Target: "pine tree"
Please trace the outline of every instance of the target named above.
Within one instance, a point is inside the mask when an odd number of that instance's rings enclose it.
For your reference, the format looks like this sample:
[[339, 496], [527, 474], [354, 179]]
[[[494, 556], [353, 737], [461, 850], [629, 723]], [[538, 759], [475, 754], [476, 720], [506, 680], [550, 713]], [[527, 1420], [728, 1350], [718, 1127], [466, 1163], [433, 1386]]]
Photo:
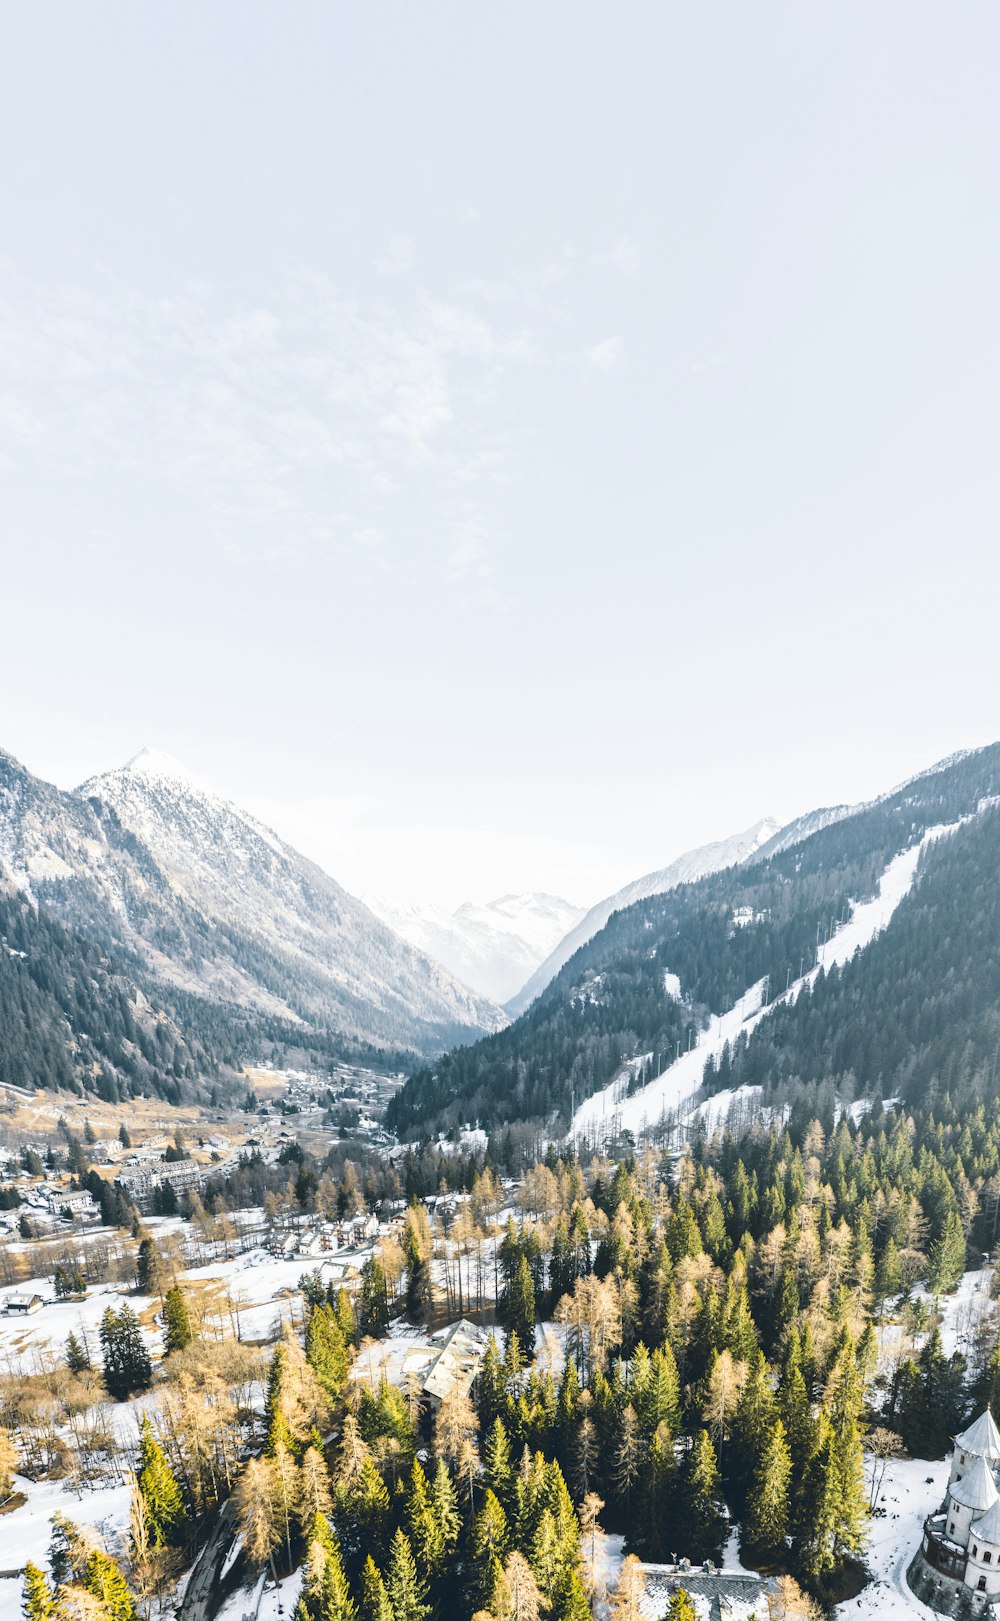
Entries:
[[720, 1557], [723, 1533], [719, 1471], [714, 1449], [707, 1431], [701, 1429], [695, 1436], [681, 1482], [681, 1517], [688, 1555], [698, 1561]]
[[430, 1612], [425, 1584], [419, 1575], [410, 1542], [401, 1529], [397, 1529], [390, 1545], [389, 1562], [385, 1580], [386, 1589], [395, 1621], [425, 1621]]
[[472, 1597], [482, 1609], [491, 1610], [498, 1577], [510, 1546], [510, 1531], [506, 1515], [493, 1491], [487, 1488], [481, 1506], [473, 1521], [470, 1538], [470, 1558], [472, 1570]]
[[65, 1347], [67, 1366], [70, 1372], [78, 1375], [91, 1367], [89, 1354], [86, 1349], [85, 1343], [78, 1339], [75, 1333], [71, 1331], [67, 1338]]
[[142, 1500], [144, 1517], [150, 1544], [157, 1548], [177, 1543], [182, 1533], [186, 1515], [181, 1489], [156, 1438], [148, 1415], [144, 1414], [140, 1422], [140, 1452], [137, 1484]]
[[777, 1419], [759, 1461], [753, 1485], [749, 1494], [743, 1530], [748, 1547], [771, 1560], [783, 1553], [789, 1526], [789, 1492], [792, 1462], [781, 1419]]
[[138, 1611], [124, 1575], [116, 1561], [102, 1549], [96, 1547], [91, 1553], [84, 1571], [82, 1583], [84, 1588], [103, 1603], [110, 1621], [139, 1621]]
[[941, 1233], [929, 1250], [928, 1287], [934, 1295], [954, 1291], [966, 1267], [966, 1240], [960, 1216], [956, 1210], [950, 1210], [945, 1218]]
[[184, 1349], [192, 1342], [194, 1335], [184, 1295], [179, 1285], [175, 1284], [168, 1290], [164, 1300], [163, 1315], [165, 1330], [164, 1350], [166, 1354]]
[[110, 1305], [102, 1316], [99, 1333], [104, 1363], [104, 1380], [110, 1395], [117, 1401], [125, 1400], [132, 1394], [147, 1389], [152, 1381], [152, 1369], [150, 1357], [143, 1341], [137, 1318], [129, 1306], [124, 1305], [118, 1313]]
[[351, 1597], [337, 1541], [324, 1514], [318, 1512], [312, 1519], [299, 1599], [294, 1614], [294, 1621], [357, 1621], [357, 1610]]
[[362, 1572], [361, 1585], [362, 1590], [361, 1615], [364, 1621], [394, 1621], [393, 1610], [381, 1574], [370, 1555], [366, 1557]]
[[487, 1437], [484, 1449], [484, 1465], [487, 1485], [505, 1508], [509, 1507], [513, 1480], [513, 1468], [507, 1431], [501, 1419], [496, 1417]]
[[404, 1515], [408, 1539], [418, 1568], [425, 1579], [432, 1583], [440, 1575], [445, 1555], [444, 1535], [434, 1509], [426, 1477], [419, 1460], [415, 1459], [412, 1466], [409, 1486], [404, 1507]]
[[388, 1288], [384, 1270], [378, 1258], [371, 1255], [362, 1266], [358, 1313], [360, 1335], [381, 1338], [388, 1327], [389, 1321]]
[[517, 1260], [506, 1303], [506, 1320], [508, 1328], [517, 1335], [520, 1345], [532, 1347], [535, 1341], [536, 1304], [534, 1285], [527, 1259], [522, 1252]]
[[461, 1525], [456, 1489], [450, 1472], [443, 1458], [438, 1458], [431, 1489], [433, 1508], [440, 1527], [446, 1556], [450, 1558], [457, 1549]]
[[57, 1614], [56, 1598], [45, 1574], [38, 1566], [29, 1561], [24, 1568], [24, 1591], [22, 1603], [24, 1621], [55, 1621]]
[[306, 1357], [332, 1405], [339, 1401], [346, 1383], [349, 1361], [342, 1331], [333, 1309], [327, 1304], [314, 1309], [310, 1315], [306, 1333]]

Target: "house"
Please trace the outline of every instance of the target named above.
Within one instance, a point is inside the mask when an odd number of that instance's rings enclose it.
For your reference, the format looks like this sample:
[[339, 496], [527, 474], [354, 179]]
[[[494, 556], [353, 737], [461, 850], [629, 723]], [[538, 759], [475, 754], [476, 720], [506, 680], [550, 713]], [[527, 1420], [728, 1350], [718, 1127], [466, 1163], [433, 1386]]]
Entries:
[[464, 1318], [431, 1336], [435, 1351], [423, 1380], [422, 1389], [434, 1407], [456, 1390], [468, 1395], [478, 1375], [486, 1348], [488, 1337], [487, 1331]]
[[640, 1608], [645, 1621], [658, 1621], [666, 1614], [673, 1594], [682, 1588], [691, 1600], [699, 1621], [752, 1621], [768, 1613], [768, 1589], [771, 1584], [767, 1578], [742, 1570], [721, 1569], [711, 1564], [693, 1565], [685, 1558], [675, 1565], [643, 1564], [646, 1589]]
[[38, 1294], [30, 1295], [16, 1295], [8, 1296], [6, 1302], [6, 1311], [10, 1314], [18, 1314], [23, 1315], [36, 1313], [42, 1309], [44, 1302]]
[[1000, 1467], [1000, 1434], [989, 1408], [954, 1440], [947, 1492], [942, 1510], [925, 1521], [921, 1547], [908, 1572], [911, 1587], [920, 1598], [944, 1613], [954, 1613], [960, 1608], [985, 1616], [1000, 1614], [1000, 1491], [997, 1484]]
[[51, 1213], [63, 1217], [68, 1212], [70, 1219], [94, 1221], [100, 1219], [100, 1210], [90, 1194], [86, 1192], [68, 1191], [62, 1192], [55, 1190], [47, 1196], [48, 1207]]

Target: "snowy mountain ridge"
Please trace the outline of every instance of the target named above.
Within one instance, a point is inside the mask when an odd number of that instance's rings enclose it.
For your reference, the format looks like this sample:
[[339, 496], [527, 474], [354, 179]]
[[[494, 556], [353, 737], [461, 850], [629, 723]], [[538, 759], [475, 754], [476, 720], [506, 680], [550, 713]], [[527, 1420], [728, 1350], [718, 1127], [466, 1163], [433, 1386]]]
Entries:
[[0, 754], [0, 863], [15, 885], [62, 921], [104, 945], [122, 947], [138, 956], [154, 979], [196, 995], [243, 1006], [306, 1026], [333, 1028], [360, 1039], [427, 1050], [503, 1026], [503, 1012], [395, 934], [362, 903], [256, 819], [202, 785], [178, 763], [153, 750], [144, 750], [124, 766], [90, 779], [71, 793], [36, 779], [8, 754]]
[[506, 895], [486, 903], [463, 902], [453, 913], [432, 906], [397, 901], [382, 895], [365, 895], [366, 905], [402, 937], [443, 964], [463, 982], [500, 1003], [513, 995], [573, 926], [584, 916], [584, 910], [561, 898], [542, 893], [530, 893], [519, 895]]
[[763, 818], [742, 832], [685, 852], [665, 867], [635, 880], [593, 906], [568, 932], [506, 1005], [511, 1017], [516, 1017], [540, 994], [574, 953], [605, 926], [613, 913], [638, 901], [748, 860], [779, 834], [782, 825], [774, 818]]

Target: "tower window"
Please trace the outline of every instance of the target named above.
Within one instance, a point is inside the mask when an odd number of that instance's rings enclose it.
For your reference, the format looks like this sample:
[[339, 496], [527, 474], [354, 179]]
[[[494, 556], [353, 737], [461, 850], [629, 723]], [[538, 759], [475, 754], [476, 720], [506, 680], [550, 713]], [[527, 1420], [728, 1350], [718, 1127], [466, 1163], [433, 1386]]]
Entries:
[[990, 1551], [984, 1550], [983, 1557], [983, 1563], [991, 1563], [992, 1555]]

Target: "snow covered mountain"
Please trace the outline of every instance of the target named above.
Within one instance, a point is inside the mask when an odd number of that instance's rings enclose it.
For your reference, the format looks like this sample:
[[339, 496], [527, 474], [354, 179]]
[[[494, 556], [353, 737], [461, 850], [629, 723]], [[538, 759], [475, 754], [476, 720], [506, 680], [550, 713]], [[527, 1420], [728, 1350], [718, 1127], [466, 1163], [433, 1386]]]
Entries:
[[571, 928], [583, 918], [585, 909], [548, 894], [531, 893], [520, 895], [507, 895], [481, 905], [466, 901], [451, 914], [443, 909], [400, 902], [381, 895], [367, 895], [363, 897], [371, 910], [406, 940], [441, 963], [461, 981], [501, 1004], [514, 995]]
[[747, 851], [696, 852], [712, 870], [668, 888], [659, 873], [604, 903], [612, 915], [568, 959], [521, 1016], [488, 1041], [454, 1050], [413, 1075], [392, 1099], [386, 1119], [392, 1130], [414, 1137], [473, 1124], [500, 1136], [516, 1121], [541, 1122], [549, 1135], [569, 1128], [598, 1147], [621, 1131], [670, 1130], [681, 1112], [694, 1108], [706, 1122], [766, 1097], [787, 1107], [813, 1087], [832, 1110], [837, 1099], [898, 1096], [915, 1101], [995, 1098], [1000, 986], [1000, 743], [949, 759], [860, 807], [817, 810], [771, 836], [765, 824], [741, 836]]
[[604, 927], [613, 913], [640, 900], [746, 861], [779, 834], [781, 823], [766, 817], [743, 832], [699, 847], [681, 855], [666, 867], [633, 881], [614, 894], [595, 904], [567, 933], [506, 1005], [511, 1017], [517, 1017], [539, 995], [576, 951]]
[[36, 779], [8, 755], [0, 755], [0, 863], [15, 884], [61, 921], [101, 944], [128, 949], [154, 979], [200, 997], [241, 1006], [313, 1028], [334, 1029], [360, 1039], [427, 1050], [503, 1026], [504, 1013], [394, 934], [359, 901], [258, 821], [196, 782], [176, 761], [147, 749], [119, 769], [91, 779], [71, 794]]

